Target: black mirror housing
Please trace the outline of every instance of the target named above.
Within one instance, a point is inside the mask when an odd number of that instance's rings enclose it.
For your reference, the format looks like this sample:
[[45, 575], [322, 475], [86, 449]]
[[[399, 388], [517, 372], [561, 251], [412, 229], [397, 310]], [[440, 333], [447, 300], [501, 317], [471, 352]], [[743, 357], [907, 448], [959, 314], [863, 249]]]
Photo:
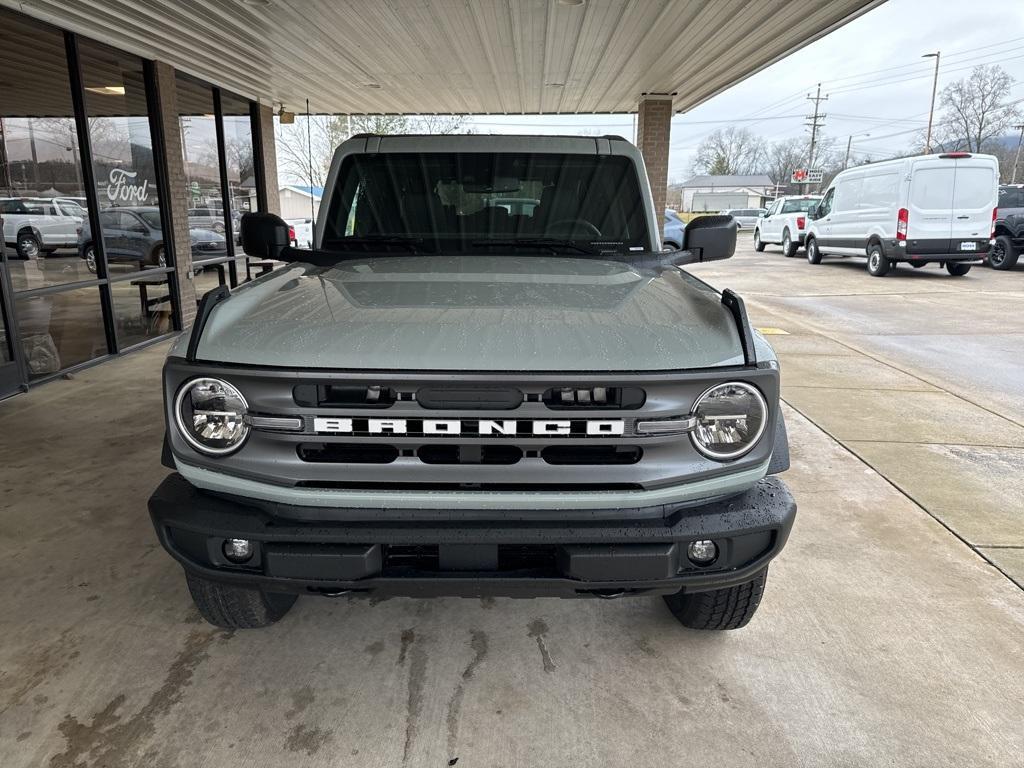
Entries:
[[262, 259], [280, 260], [282, 251], [290, 246], [288, 224], [277, 215], [270, 213], [245, 213], [241, 219], [241, 238], [243, 250], [247, 255]]
[[738, 227], [734, 217], [726, 215], [709, 215], [695, 218], [688, 223], [684, 229], [683, 244], [677, 264], [705, 262], [731, 258], [735, 252]]

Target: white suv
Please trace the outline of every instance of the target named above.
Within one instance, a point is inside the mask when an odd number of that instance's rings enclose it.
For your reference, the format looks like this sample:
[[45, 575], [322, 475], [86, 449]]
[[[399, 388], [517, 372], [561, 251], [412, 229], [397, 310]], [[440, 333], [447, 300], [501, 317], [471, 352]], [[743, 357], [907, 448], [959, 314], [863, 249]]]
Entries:
[[951, 276], [963, 276], [987, 254], [993, 241], [998, 201], [998, 163], [995, 156], [955, 152], [936, 155], [925, 155], [871, 164], [843, 171], [834, 179], [811, 218], [806, 244], [808, 262], [818, 264], [824, 255], [866, 257], [869, 274], [884, 277], [897, 262], [907, 262], [917, 269], [933, 262], [944, 266]]
[[766, 244], [780, 244], [786, 257], [793, 257], [799, 248], [804, 245], [808, 211], [820, 201], [820, 196], [783, 196], [776, 199], [756, 224], [754, 234], [754, 246], [757, 251], [764, 251]]

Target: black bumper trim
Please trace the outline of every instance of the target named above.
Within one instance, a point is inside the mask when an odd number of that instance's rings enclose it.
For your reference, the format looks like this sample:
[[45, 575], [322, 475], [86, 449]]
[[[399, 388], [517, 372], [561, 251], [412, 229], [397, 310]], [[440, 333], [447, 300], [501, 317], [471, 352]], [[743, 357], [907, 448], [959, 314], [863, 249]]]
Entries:
[[[304, 593], [332, 593], [349, 590], [401, 595], [432, 595], [581, 596], [611, 592], [668, 592], [715, 589], [749, 580], [783, 549], [796, 515], [796, 504], [784, 483], [776, 477], [765, 478], [749, 491], [731, 498], [680, 510], [660, 518], [630, 518], [626, 509], [618, 520], [516, 520], [505, 517], [485, 521], [421, 520], [377, 522], [370, 517], [361, 521], [303, 523], [272, 515], [241, 502], [204, 493], [174, 473], [164, 480], [148, 502], [160, 543], [189, 571], [213, 580], [261, 586], [269, 591]], [[380, 567], [379, 546], [454, 545], [497, 546], [551, 545], [558, 548], [562, 572], [512, 571], [448, 572]], [[320, 553], [334, 548], [372, 566], [359, 566], [366, 577], [340, 578], [353, 572], [326, 561], [322, 571], [309, 560], [289, 576], [271, 575], [266, 556], [250, 568], [235, 566], [217, 556], [216, 539], [247, 538], [260, 543], [270, 559], [284, 547], [309, 547]], [[723, 541], [723, 563], [702, 570], [688, 565], [678, 545], [703, 537]], [[602, 580], [592, 564], [610, 563], [618, 544], [632, 556], [616, 560]], [[756, 551], [747, 551], [739, 543], [745, 535], [763, 542]], [[684, 564], [677, 572], [659, 570], [667, 562]], [[650, 557], [636, 557], [648, 545]]]

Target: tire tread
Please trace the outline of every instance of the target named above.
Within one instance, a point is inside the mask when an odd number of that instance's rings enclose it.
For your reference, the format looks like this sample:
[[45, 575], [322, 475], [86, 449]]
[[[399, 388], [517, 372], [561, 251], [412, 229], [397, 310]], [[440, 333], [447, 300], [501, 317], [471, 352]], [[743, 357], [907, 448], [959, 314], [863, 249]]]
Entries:
[[186, 573], [188, 588], [197, 609], [206, 621], [216, 626], [231, 629], [259, 628], [268, 626], [276, 622], [289, 610], [297, 597], [293, 595], [276, 595], [269, 597], [257, 588], [220, 583]]
[[663, 597], [669, 608], [680, 623], [689, 628], [703, 630], [725, 630], [738, 629], [747, 625], [754, 615], [760, 603], [766, 583], [767, 567], [753, 579], [740, 585], [707, 592], [687, 593], [682, 592]]

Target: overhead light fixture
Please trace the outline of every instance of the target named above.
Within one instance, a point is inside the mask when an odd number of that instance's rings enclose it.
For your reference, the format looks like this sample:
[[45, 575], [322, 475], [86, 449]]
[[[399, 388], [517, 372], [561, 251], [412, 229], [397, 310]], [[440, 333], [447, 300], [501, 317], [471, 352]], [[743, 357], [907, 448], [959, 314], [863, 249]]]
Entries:
[[553, 88], [564, 88], [566, 83], [561, 82], [547, 82], [544, 87]]
[[111, 86], [106, 86], [86, 87], [85, 90], [91, 92], [103, 95], [118, 95], [122, 96], [125, 95], [125, 87], [122, 85], [113, 85]]
[[286, 125], [289, 124], [294, 124], [295, 120], [295, 114], [285, 110], [283, 103], [282, 103], [278, 113], [279, 120], [280, 124]]
[[585, 4], [586, 0], [558, 0], [558, 4], [566, 6], [575, 7], [581, 6]]
[[270, 0], [242, 0], [243, 3], [247, 5], [261, 7], [265, 7], [270, 5]]
[[363, 83], [363, 88], [374, 89], [379, 89], [382, 87], [380, 83], [373, 82]]

